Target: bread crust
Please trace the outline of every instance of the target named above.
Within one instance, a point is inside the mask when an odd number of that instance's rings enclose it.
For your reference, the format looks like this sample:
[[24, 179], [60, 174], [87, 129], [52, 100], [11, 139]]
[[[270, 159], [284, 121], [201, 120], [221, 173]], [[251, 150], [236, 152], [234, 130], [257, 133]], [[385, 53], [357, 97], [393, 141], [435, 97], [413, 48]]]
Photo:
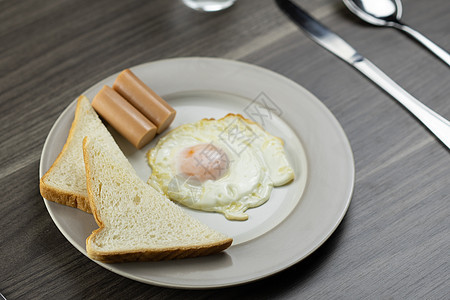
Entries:
[[91, 235], [86, 240], [86, 250], [89, 257], [93, 259], [106, 263], [114, 263], [142, 261], [157, 261], [178, 259], [185, 258], [190, 258], [214, 254], [222, 251], [232, 245], [232, 238], [228, 238], [218, 242], [209, 244], [195, 245], [188, 247], [170, 247], [155, 249], [138, 249], [130, 251], [112, 251], [107, 253], [94, 250], [91, 246], [91, 242], [95, 239], [96, 235], [100, 233], [105, 227], [105, 226], [101, 219], [94, 201], [94, 194], [91, 187], [90, 182], [91, 173], [87, 150], [85, 145], [88, 141], [88, 137], [83, 138], [83, 153], [85, 163], [87, 186], [88, 198], [91, 209], [99, 228], [93, 231]]
[[228, 248], [232, 243], [232, 239], [230, 238], [224, 241], [213, 243], [206, 245], [187, 247], [171, 247], [154, 250], [145, 249], [123, 252], [116, 251], [118, 252], [101, 253], [91, 249], [90, 244], [91, 239], [95, 238], [95, 235], [103, 228], [100, 228], [92, 233], [86, 240], [86, 246], [87, 252], [90, 258], [106, 263], [111, 263], [134, 262], [173, 260], [176, 259], [200, 257], [218, 253]]
[[69, 146], [74, 135], [75, 129], [79, 121], [81, 112], [81, 102], [84, 97], [83, 95], [78, 98], [73, 122], [69, 131], [68, 137], [61, 151], [52, 165], [46, 173], [41, 177], [40, 182], [40, 192], [43, 198], [47, 200], [51, 201], [68, 206], [72, 207], [77, 208], [86, 212], [91, 213], [91, 209], [89, 205], [89, 202], [86, 196], [80, 194], [70, 193], [64, 190], [46, 184], [46, 178], [51, 174], [53, 169], [58, 165], [64, 154]]
[[40, 181], [40, 192], [43, 198], [61, 204], [71, 207], [77, 208], [84, 211], [88, 213], [92, 213], [91, 209], [87, 200], [83, 195], [70, 193], [66, 191], [49, 186], [44, 183], [42, 179]]

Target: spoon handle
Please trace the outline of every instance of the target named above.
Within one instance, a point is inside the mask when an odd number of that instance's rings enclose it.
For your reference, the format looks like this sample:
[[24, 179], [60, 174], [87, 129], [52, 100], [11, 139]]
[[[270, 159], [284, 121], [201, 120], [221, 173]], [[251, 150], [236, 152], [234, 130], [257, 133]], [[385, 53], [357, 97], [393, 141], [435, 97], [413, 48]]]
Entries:
[[415, 116], [450, 149], [450, 122], [423, 104], [403, 89], [378, 68], [368, 60], [364, 58], [352, 63], [353, 66], [383, 89], [395, 99], [397, 100]]
[[409, 35], [414, 38], [422, 44], [427, 48], [434, 54], [443, 61], [449, 66], [450, 66], [450, 54], [446, 51], [437, 45], [422, 34], [419, 32], [404, 24], [399, 23], [395, 23], [394, 26], [396, 28], [403, 31]]

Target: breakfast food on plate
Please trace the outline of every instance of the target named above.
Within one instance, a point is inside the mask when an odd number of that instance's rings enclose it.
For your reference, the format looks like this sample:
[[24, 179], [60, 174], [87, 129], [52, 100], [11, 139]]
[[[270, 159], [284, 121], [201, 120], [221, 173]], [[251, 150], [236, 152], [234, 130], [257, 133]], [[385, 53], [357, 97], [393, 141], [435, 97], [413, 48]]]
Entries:
[[221, 119], [204, 119], [192, 124], [185, 124], [176, 128], [160, 139], [157, 145], [148, 152], [148, 161], [152, 171], [148, 183], [171, 199], [184, 205], [199, 210], [221, 212], [228, 220], [248, 220], [248, 215], [244, 213], [248, 208], [259, 206], [269, 199], [273, 186], [281, 186], [293, 180], [294, 173], [287, 159], [282, 140], [270, 134], [257, 124], [238, 115], [230, 114]]
[[113, 127], [123, 136], [138, 149], [141, 148], [153, 139], [156, 133], [157, 127], [142, 114], [132, 105], [113, 89], [110, 87], [105, 85], [97, 94], [92, 101], [92, 107]]
[[77, 101], [77, 105], [73, 122], [66, 142], [62, 150], [49, 170], [44, 174], [40, 180], [40, 190], [41, 194], [45, 199], [69, 206], [78, 208], [87, 212], [91, 212], [87, 196], [85, 170], [83, 156], [82, 143], [84, 136], [92, 136], [106, 144], [115, 144], [115, 141], [98, 116], [92, 107], [89, 100], [84, 96], [80, 96]]
[[232, 239], [206, 226], [184, 212], [182, 208], [173, 203], [163, 195], [141, 180], [132, 168], [123, 153], [108, 145], [87, 137], [83, 143], [83, 147], [89, 199], [95, 219], [100, 228], [94, 231], [86, 240], [86, 249], [89, 256], [94, 259], [109, 263], [131, 261], [152, 261], [201, 256], [219, 252], [231, 246]]
[[113, 127], [123, 136], [139, 150], [154, 138], [155, 134], [160, 133], [170, 126], [176, 115], [176, 111], [166, 102], [145, 84], [133, 73], [128, 68], [119, 74], [114, 83], [113, 88], [105, 85], [93, 99], [92, 105], [97, 112]]
[[92, 212], [100, 228], [93, 232], [86, 242], [86, 251], [91, 258], [106, 262], [160, 260], [207, 255], [224, 250], [231, 245], [232, 240], [224, 235], [211, 229], [188, 215], [179, 207], [141, 180], [100, 119], [85, 96], [79, 96], [73, 122], [66, 142], [61, 152], [51, 167], [40, 180], [41, 194], [45, 199], [81, 209], [87, 212]]
[[146, 117], [157, 126], [157, 133], [161, 133], [163, 131], [171, 124], [175, 117], [176, 111], [165, 101], [144, 83], [130, 70], [126, 69], [120, 73], [113, 84], [113, 88], [127, 100]]

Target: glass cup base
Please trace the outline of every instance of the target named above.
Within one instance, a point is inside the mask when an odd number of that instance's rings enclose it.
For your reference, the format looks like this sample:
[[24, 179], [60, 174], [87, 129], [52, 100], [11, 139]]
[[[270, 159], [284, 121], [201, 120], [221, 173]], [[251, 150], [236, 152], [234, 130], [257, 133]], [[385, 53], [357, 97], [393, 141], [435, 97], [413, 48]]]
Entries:
[[197, 11], [210, 12], [220, 11], [225, 9], [228, 8], [234, 4], [235, 0], [183, 0], [183, 3], [187, 6]]

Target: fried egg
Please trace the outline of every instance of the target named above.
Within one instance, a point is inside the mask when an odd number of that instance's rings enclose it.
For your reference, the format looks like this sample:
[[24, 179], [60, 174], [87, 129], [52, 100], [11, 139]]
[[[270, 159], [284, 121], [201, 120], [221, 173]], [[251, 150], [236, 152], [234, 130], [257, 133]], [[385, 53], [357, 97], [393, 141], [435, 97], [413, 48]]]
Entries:
[[148, 183], [174, 201], [191, 208], [206, 211], [221, 212], [228, 220], [248, 220], [248, 215], [244, 212], [249, 208], [256, 207], [263, 204], [269, 199], [273, 187], [284, 185], [293, 180], [294, 172], [288, 161], [281, 139], [268, 133], [258, 124], [246, 119], [240, 115], [229, 114], [223, 118], [217, 120], [213, 119], [203, 119], [197, 122], [179, 126], [160, 139], [156, 146], [148, 152], [147, 156], [149, 165], [153, 169]]

